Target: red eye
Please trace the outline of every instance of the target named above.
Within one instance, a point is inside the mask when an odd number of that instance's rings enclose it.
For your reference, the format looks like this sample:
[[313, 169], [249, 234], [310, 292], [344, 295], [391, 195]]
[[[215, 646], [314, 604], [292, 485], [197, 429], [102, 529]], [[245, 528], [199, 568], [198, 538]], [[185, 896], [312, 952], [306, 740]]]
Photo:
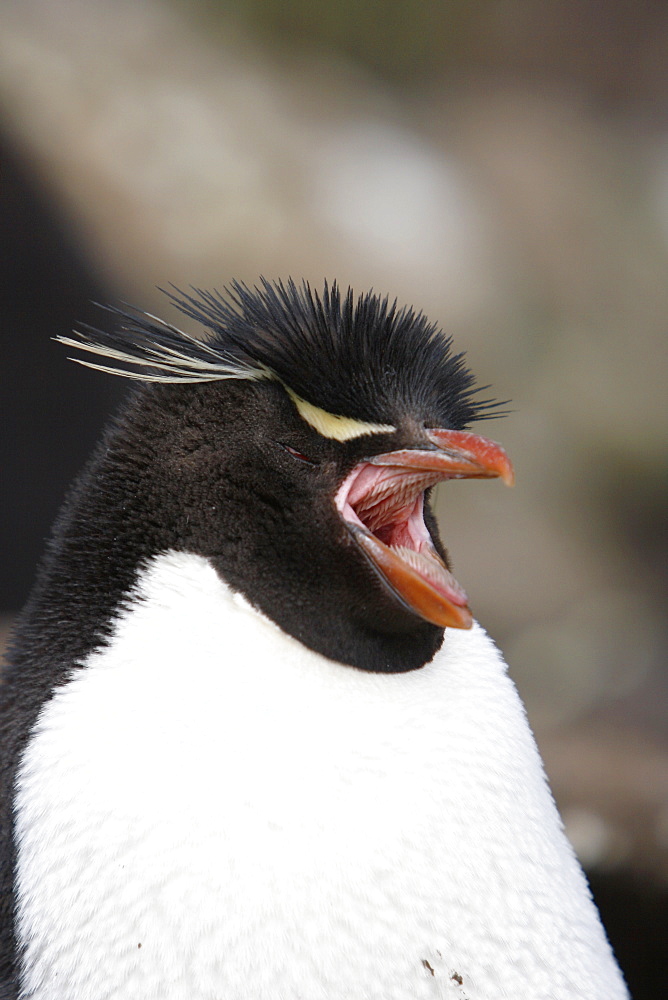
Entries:
[[297, 450], [285, 444], [281, 443], [281, 447], [291, 455], [295, 458], [301, 461], [305, 462], [309, 464], [315, 464], [312, 460]]

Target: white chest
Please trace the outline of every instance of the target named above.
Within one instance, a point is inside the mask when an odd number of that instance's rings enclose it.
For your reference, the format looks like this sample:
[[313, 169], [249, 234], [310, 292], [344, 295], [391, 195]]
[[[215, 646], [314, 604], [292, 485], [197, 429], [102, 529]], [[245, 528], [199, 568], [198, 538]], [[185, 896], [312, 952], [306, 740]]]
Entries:
[[44, 709], [19, 771], [17, 806], [20, 937], [25, 948], [24, 996], [42, 1000], [412, 1000], [427, 998], [542, 1000], [613, 1000], [627, 996], [546, 789], [533, 741], [501, 660], [482, 630], [447, 634], [443, 651], [424, 669], [404, 675], [373, 675], [329, 662], [284, 635], [230, 593], [202, 558], [173, 553], [157, 560], [141, 582], [142, 598], [122, 617], [110, 646], [92, 656]]

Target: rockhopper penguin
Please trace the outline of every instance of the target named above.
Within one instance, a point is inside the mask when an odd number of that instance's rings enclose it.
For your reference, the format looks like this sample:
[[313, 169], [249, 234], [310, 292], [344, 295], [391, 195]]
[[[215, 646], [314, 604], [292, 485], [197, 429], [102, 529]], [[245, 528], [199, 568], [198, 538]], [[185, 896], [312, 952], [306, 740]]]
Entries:
[[257, 290], [236, 283], [228, 293], [171, 294], [177, 307], [204, 326], [208, 338], [198, 340], [147, 314], [123, 310], [114, 336], [86, 330], [67, 342], [107, 359], [100, 367], [144, 382], [113, 423], [65, 502], [27, 607], [18, 626], [1, 690], [2, 762], [2, 903], [0, 996], [14, 1000], [503, 1000], [619, 1000], [628, 996], [582, 874], [561, 826], [525, 716], [501, 655], [468, 610], [466, 595], [451, 574], [429, 503], [430, 489], [442, 479], [512, 477], [511, 464], [500, 446], [464, 428], [494, 412], [494, 403], [476, 401], [472, 377], [446, 337], [422, 315], [378, 297], [264, 281]]

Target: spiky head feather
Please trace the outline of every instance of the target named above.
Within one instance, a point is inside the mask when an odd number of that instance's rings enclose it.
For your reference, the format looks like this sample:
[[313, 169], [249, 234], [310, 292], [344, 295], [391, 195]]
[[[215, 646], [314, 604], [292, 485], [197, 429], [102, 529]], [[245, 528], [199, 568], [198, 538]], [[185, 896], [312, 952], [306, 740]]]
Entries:
[[297, 396], [329, 413], [379, 424], [395, 424], [408, 416], [432, 426], [460, 427], [496, 414], [498, 404], [489, 400], [475, 401], [474, 377], [466, 367], [463, 354], [453, 354], [451, 340], [422, 314], [371, 292], [356, 298], [350, 288], [343, 297], [336, 283], [325, 286], [320, 295], [305, 282], [298, 287], [293, 280], [273, 283], [262, 278], [259, 289], [235, 281], [224, 293], [194, 289], [188, 294], [175, 289], [165, 294], [182, 313], [202, 324], [209, 336], [200, 340], [151, 315], [136, 310], [107, 307], [120, 321], [117, 331], [108, 334], [85, 326], [72, 337], [57, 340], [109, 359], [121, 365], [138, 366], [143, 372], [77, 359], [88, 366], [143, 381], [186, 383], [230, 379], [276, 379]]

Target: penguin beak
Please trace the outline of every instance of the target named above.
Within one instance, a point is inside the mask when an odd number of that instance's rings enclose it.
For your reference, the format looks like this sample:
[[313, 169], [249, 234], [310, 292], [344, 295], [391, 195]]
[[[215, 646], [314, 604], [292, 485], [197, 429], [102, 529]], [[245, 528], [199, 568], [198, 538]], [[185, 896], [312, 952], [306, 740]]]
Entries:
[[444, 480], [467, 478], [500, 478], [508, 485], [514, 485], [514, 475], [511, 463], [501, 446], [483, 437], [468, 432], [429, 428], [425, 433], [429, 443], [425, 447], [405, 449], [374, 456], [358, 464], [343, 482], [335, 497], [336, 506], [354, 540], [385, 586], [404, 607], [425, 620], [441, 627], [470, 628], [473, 621], [466, 594], [450, 572], [435, 547], [423, 518], [425, 490]]

